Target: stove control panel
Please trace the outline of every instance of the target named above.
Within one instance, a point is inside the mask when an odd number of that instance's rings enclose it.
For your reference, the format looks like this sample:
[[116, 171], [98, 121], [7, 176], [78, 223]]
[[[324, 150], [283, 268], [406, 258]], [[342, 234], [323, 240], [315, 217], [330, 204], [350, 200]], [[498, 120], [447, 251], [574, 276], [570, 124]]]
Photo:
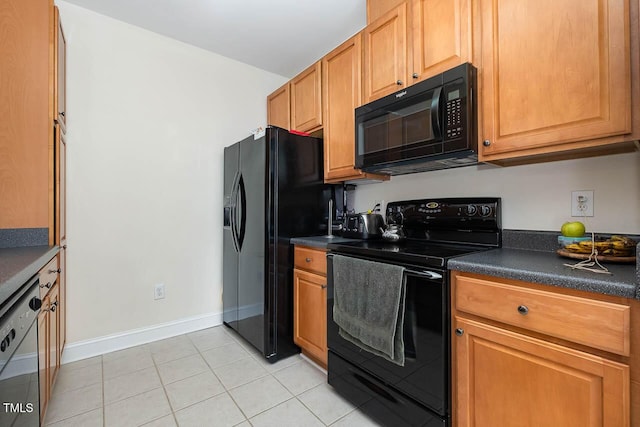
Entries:
[[387, 205], [386, 215], [387, 223], [408, 226], [415, 224], [422, 227], [456, 229], [492, 228], [497, 229], [501, 228], [501, 198], [441, 198], [439, 199], [428, 199], [397, 202], [392, 202]]

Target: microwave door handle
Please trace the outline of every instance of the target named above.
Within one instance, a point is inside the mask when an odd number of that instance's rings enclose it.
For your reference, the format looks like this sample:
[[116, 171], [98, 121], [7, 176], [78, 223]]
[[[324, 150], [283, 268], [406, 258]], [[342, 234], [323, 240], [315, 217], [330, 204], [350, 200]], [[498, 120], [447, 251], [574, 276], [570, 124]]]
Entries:
[[443, 134], [442, 132], [440, 120], [441, 116], [441, 101], [442, 87], [439, 87], [434, 90], [433, 96], [431, 102], [431, 111], [430, 109], [431, 116], [431, 120], [433, 128], [434, 135], [434, 139], [442, 139]]

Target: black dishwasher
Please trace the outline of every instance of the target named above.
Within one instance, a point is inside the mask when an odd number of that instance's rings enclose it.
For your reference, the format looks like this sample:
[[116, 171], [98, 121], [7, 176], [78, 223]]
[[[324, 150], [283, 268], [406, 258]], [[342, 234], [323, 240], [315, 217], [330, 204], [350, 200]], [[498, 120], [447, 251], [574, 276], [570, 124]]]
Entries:
[[38, 365], [38, 344], [37, 321], [41, 303], [39, 296], [38, 278], [36, 276], [16, 292], [0, 309], [0, 406], [0, 426], [40, 426], [39, 384]]

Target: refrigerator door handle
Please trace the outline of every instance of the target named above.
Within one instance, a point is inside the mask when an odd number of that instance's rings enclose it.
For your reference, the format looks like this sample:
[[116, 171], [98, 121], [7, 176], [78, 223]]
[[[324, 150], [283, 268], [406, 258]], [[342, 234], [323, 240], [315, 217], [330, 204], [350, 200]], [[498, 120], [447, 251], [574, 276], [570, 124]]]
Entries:
[[240, 213], [240, 227], [238, 231], [238, 247], [241, 251], [244, 240], [246, 228], [246, 193], [243, 176], [241, 175], [238, 183], [240, 199], [239, 201]]
[[239, 246], [238, 242], [236, 218], [237, 216], [237, 205], [238, 185], [238, 181], [239, 173], [237, 173], [233, 181], [230, 200], [231, 200], [230, 209], [230, 225], [232, 237], [233, 245], [236, 252], [239, 252]]

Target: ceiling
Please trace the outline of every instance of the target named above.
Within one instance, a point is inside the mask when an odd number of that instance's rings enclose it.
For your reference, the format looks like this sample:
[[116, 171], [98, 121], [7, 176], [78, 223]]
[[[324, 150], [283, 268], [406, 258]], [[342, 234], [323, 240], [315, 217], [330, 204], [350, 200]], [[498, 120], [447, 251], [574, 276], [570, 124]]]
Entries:
[[64, 0], [77, 5], [128, 23], [219, 54], [289, 78], [294, 76], [364, 27], [366, 23], [366, 0]]

